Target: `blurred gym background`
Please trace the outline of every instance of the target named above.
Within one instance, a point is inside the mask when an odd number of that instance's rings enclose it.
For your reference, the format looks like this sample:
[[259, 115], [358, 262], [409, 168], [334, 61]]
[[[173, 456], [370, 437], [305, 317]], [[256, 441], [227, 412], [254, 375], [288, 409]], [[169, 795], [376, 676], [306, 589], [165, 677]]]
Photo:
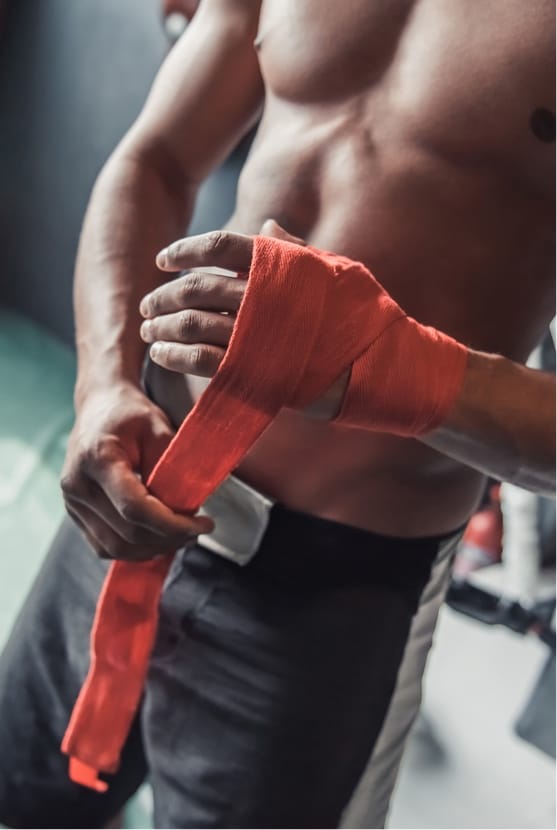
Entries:
[[[71, 296], [72, 271], [81, 221], [93, 182], [107, 156], [138, 113], [159, 64], [186, 21], [174, 11], [194, 12], [196, 0], [0, 0], [0, 471], [0, 648], [4, 641], [63, 513], [57, 480], [73, 415], [72, 396], [75, 364]], [[555, 828], [555, 643], [554, 622], [555, 504], [512, 488], [490, 484], [483, 507], [470, 524], [457, 563], [448, 605], [444, 607], [426, 677], [422, 711], [406, 753], [388, 826], [396, 828]], [[204, 185], [193, 222], [193, 232], [219, 227], [231, 212], [238, 172], [248, 147], [247, 140]], [[148, 784], [128, 806], [122, 826], [150, 827]], [[555, 368], [555, 351], [550, 335], [532, 359], [534, 364]], [[365, 787], [346, 820], [365, 828]]]

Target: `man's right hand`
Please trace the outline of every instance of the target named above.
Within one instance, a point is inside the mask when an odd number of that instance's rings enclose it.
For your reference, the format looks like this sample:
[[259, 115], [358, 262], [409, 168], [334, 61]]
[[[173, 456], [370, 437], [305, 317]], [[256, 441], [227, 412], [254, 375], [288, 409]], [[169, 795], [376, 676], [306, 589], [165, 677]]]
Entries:
[[81, 529], [94, 550], [101, 557], [141, 562], [159, 555], [171, 554], [198, 535], [212, 531], [213, 523], [206, 517], [192, 517], [174, 512], [148, 492], [144, 483], [158, 459], [172, 438], [174, 431], [163, 411], [153, 403], [134, 384], [122, 382], [109, 388], [90, 393], [80, 404], [75, 425], [71, 433], [61, 481], [67, 511]]

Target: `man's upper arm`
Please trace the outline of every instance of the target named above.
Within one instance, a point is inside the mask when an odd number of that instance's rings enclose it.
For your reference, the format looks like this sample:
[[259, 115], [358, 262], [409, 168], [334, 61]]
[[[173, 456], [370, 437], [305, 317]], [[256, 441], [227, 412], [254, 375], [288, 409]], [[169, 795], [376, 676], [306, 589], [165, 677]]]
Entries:
[[122, 143], [121, 148], [158, 165], [163, 173], [193, 183], [199, 182], [224, 159], [255, 121], [263, 100], [263, 88], [256, 52], [253, 46], [258, 24], [260, 0], [202, 0], [198, 11], [184, 34], [172, 50], [159, 71], [142, 112]]

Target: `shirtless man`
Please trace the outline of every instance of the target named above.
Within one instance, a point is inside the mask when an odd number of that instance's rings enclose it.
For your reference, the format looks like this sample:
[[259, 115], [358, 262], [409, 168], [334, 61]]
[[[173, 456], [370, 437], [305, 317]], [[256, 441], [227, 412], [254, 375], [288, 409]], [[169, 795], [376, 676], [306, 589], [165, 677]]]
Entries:
[[[217, 312], [237, 310], [243, 286], [225, 276], [186, 276], [157, 289], [169, 277], [154, 265], [156, 252], [184, 235], [200, 184], [253, 125], [262, 118], [239, 183], [237, 205], [225, 232], [182, 241], [159, 264], [169, 272], [200, 265], [239, 268], [249, 265], [252, 234], [289, 235], [364, 263], [407, 314], [452, 336], [470, 349], [463, 387], [445, 424], [417, 440], [330, 424], [347, 383], [344, 376], [310, 412], [283, 410], [236, 471], [242, 498], [265, 515], [253, 557], [243, 569], [211, 551], [210, 534], [178, 558], [161, 605], [161, 624], [143, 708], [107, 794], [92, 793], [71, 784], [58, 746], [87, 664], [87, 634], [106, 562], [74, 552], [82, 543], [68, 525], [59, 534], [0, 664], [0, 700], [7, 714], [0, 729], [0, 821], [22, 826], [98, 826], [110, 818], [150, 770], [159, 827], [336, 827], [370, 757], [371, 825], [383, 822], [404, 739], [417, 707], [421, 673], [458, 533], [480, 499], [486, 473], [543, 492], [554, 489], [554, 384], [550, 377], [521, 366], [554, 315], [554, 5], [552, 0], [489, 0], [472, 6], [467, 0], [345, 0], [203, 0], [194, 20], [165, 61], [143, 111], [101, 172], [87, 213], [76, 270], [76, 313], [79, 372], [76, 390], [77, 415], [62, 481], [68, 510], [100, 557], [136, 560], [175, 550], [213, 527], [206, 518], [180, 516], [149, 495], [135, 473], [146, 476], [184, 414], [215, 372], [227, 345], [233, 320]], [[156, 343], [149, 380], [151, 401], [140, 384], [146, 343]], [[412, 637], [421, 633], [420, 660], [409, 654]], [[226, 529], [229, 516], [207, 512]]]

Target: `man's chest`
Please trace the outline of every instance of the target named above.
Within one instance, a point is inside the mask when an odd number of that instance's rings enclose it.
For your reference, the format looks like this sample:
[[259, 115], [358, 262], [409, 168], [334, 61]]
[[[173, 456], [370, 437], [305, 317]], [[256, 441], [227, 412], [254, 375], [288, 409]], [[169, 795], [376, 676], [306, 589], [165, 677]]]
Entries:
[[355, 113], [370, 131], [370, 143], [405, 139], [453, 159], [527, 167], [534, 186], [542, 188], [551, 171], [555, 127], [554, 104], [554, 0], [429, 0], [351, 0], [263, 0], [257, 42], [261, 66], [269, 95], [325, 113]]

